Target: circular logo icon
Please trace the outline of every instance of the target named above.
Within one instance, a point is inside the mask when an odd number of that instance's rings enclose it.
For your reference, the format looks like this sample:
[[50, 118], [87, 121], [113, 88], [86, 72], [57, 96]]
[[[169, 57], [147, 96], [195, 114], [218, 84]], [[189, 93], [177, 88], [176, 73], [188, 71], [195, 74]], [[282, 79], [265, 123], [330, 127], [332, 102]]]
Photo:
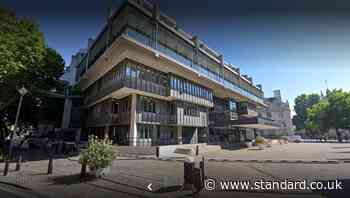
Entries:
[[207, 191], [211, 191], [215, 189], [216, 185], [216, 181], [214, 179], [208, 178], [210, 179], [206, 179], [204, 182], [204, 186]]

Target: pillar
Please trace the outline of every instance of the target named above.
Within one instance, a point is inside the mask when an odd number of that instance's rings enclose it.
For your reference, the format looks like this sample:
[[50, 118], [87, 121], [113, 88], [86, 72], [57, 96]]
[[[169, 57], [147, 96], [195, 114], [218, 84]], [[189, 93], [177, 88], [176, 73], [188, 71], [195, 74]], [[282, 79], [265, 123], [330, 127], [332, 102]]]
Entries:
[[205, 127], [204, 130], [204, 132], [206, 136], [206, 143], [210, 143], [210, 140], [209, 137], [210, 139], [209, 134], [210, 134], [209, 131], [209, 127]]
[[177, 126], [177, 142], [178, 144], [182, 144], [182, 126]]
[[136, 94], [132, 94], [131, 96], [131, 100], [130, 117], [130, 125], [129, 138], [130, 146], [136, 146], [137, 144], [137, 125], [136, 110], [137, 100], [137, 96]]
[[109, 135], [109, 126], [105, 126], [104, 129], [104, 137], [106, 138], [107, 137], [108, 139]]
[[63, 116], [62, 121], [61, 128], [69, 128], [70, 120], [71, 116], [72, 100], [66, 97], [65, 99], [64, 108]]
[[198, 142], [198, 127], [195, 127], [195, 128], [191, 141], [192, 144], [197, 144]]
[[160, 141], [160, 137], [157, 137], [157, 125], [153, 125], [151, 137], [152, 141], [152, 143], [158, 143], [159, 145]]

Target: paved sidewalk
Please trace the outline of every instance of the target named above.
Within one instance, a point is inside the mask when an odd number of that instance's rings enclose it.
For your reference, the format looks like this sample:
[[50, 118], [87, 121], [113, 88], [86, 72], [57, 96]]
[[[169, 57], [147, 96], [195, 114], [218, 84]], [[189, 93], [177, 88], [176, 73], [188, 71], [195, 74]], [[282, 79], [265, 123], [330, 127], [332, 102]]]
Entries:
[[205, 156], [211, 159], [226, 160], [246, 162], [252, 161], [255, 162], [259, 161], [268, 162], [267, 159], [271, 162], [296, 162], [300, 163], [305, 162], [335, 163], [339, 162], [344, 163], [350, 163], [350, 144], [346, 143], [336, 144], [338, 143], [326, 143], [322, 144], [306, 143], [290, 143], [286, 144], [281, 144], [283, 145], [275, 144], [270, 147], [266, 147], [262, 150], [256, 147], [236, 150], [222, 150], [209, 153]]
[[[23, 163], [21, 172], [10, 172], [8, 177], [0, 177], [0, 180], [24, 186], [45, 197], [54, 198], [68, 197], [69, 198], [84, 197], [88, 198], [99, 197], [171, 197], [185, 197], [189, 195], [189, 191], [180, 192], [176, 191], [169, 192], [166, 190], [174, 190], [183, 183], [183, 163], [175, 161], [145, 160], [125, 158], [114, 161], [110, 175], [102, 179], [88, 180], [81, 181], [79, 176], [80, 170], [80, 166], [74, 158], [69, 159], [58, 159], [54, 161], [54, 175], [46, 175], [47, 161], [35, 161]], [[257, 164], [237, 163], [215, 162], [206, 162], [206, 175], [217, 180], [260, 180], [307, 179], [313, 180], [318, 179], [326, 180], [338, 178], [339, 175], [345, 178], [350, 178], [349, 168], [343, 164], [324, 165], [323, 163], [318, 165], [292, 164], [281, 166], [278, 164]], [[234, 192], [226, 193], [218, 191], [214, 192], [201, 192], [201, 197], [217, 197], [217, 193], [224, 197], [240, 196], [251, 197], [320, 197], [320, 194], [313, 194], [309, 191], [302, 194], [295, 192], [286, 193], [282, 194], [274, 192], [265, 193], [243, 192]], [[147, 187], [152, 182], [153, 193], [148, 191]], [[0, 164], [1, 170], [4, 164]]]

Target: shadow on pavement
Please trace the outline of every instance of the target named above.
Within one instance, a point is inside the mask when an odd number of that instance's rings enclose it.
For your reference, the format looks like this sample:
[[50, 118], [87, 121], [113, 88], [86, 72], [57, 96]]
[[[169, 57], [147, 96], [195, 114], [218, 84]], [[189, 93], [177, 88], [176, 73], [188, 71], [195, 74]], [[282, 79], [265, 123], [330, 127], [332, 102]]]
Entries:
[[346, 146], [342, 147], [332, 147], [332, 149], [343, 149], [350, 148], [348, 145], [348, 147]]
[[87, 176], [88, 177], [82, 178], [81, 179], [80, 174], [74, 174], [74, 175], [56, 176], [49, 179], [53, 181], [53, 185], [69, 185], [82, 183], [91, 181], [96, 180], [97, 180], [96, 178]]

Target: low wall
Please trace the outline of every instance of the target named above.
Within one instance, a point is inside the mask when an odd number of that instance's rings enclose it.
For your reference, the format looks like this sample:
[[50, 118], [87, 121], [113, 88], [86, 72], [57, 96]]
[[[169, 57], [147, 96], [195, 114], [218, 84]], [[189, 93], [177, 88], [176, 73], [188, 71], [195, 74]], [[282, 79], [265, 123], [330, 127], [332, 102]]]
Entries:
[[187, 144], [173, 145], [159, 146], [159, 157], [177, 157], [181, 155], [174, 153], [174, 152], [177, 148], [192, 149], [194, 154], [195, 154], [196, 150], [196, 146], [198, 145], [199, 149], [199, 155], [202, 154], [204, 154], [211, 151], [220, 150], [221, 148], [221, 146], [215, 145], [208, 145], [205, 143], [201, 143], [199, 144]]
[[118, 146], [116, 147], [117, 151], [117, 155], [121, 156], [130, 155], [156, 155], [156, 147], [154, 146]]

